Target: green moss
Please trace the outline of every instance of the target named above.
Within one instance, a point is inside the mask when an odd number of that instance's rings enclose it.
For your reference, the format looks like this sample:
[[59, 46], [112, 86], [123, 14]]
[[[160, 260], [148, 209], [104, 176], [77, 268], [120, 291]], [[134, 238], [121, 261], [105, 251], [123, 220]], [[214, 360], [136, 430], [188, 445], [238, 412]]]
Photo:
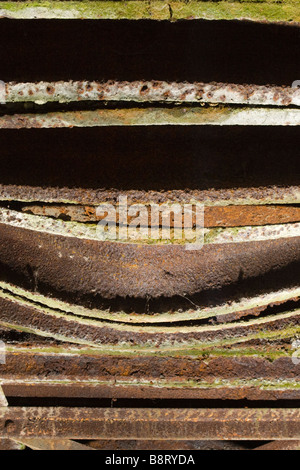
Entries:
[[[72, 335], [66, 336], [54, 333], [45, 326], [40, 329], [33, 325], [24, 326], [7, 321], [0, 321], [0, 324], [10, 328], [43, 336], [70, 343], [83, 345], [89, 348], [96, 348], [106, 354], [111, 354], [115, 355], [124, 354], [141, 354], [178, 356], [182, 355], [198, 356], [202, 357], [210, 353], [214, 354], [214, 350], [226, 349], [226, 347], [233, 347], [239, 344], [247, 343], [251, 340], [264, 340], [271, 341], [289, 338], [295, 339], [300, 333], [300, 326], [292, 326], [292, 317], [299, 313], [298, 310], [287, 313], [276, 315], [276, 319], [283, 318], [287, 321], [291, 321], [291, 325], [279, 331], [268, 331], [268, 324], [264, 325], [273, 317], [264, 318], [230, 324], [231, 328], [238, 325], [254, 325], [258, 330], [254, 333], [243, 336], [230, 336], [226, 338], [203, 341], [189, 340], [182, 342], [175, 342], [171, 341], [166, 338], [162, 344], [158, 346], [155, 336], [145, 344], [134, 345], [123, 341], [117, 344], [106, 344], [96, 343], [91, 340], [82, 339]], [[154, 327], [156, 326], [136, 327], [132, 325], [108, 324], [103, 321], [97, 321], [78, 317], [76, 321], [78, 325], [89, 325], [100, 329], [107, 326], [117, 332], [137, 332], [169, 334], [178, 332], [178, 328]], [[33, 308], [44, 314], [45, 319], [49, 316], [53, 319], [63, 319], [66, 321], [74, 321], [74, 317], [60, 311], [54, 310], [48, 307], [38, 305], [27, 299], [2, 291], [0, 296], [9, 301]], [[190, 331], [203, 331], [210, 332], [213, 338], [214, 332], [221, 327], [208, 326], [206, 327], [185, 327], [180, 330], [187, 333]], [[226, 326], [223, 326], [224, 332], [226, 335]]]
[[200, 18], [211, 19], [248, 19], [258, 21], [269, 21], [273, 22], [282, 21], [289, 22], [293, 21], [300, 22], [299, 1], [293, 0], [284, 2], [253, 0], [210, 2], [193, 1], [188, 2], [180, 1], [164, 1], [160, 0], [148, 1], [131, 0], [129, 1], [63, 1], [1, 2], [1, 12], [7, 12], [7, 16], [14, 18], [79, 18], [102, 19], [142, 19], [163, 20], [196, 19]]
[[214, 228], [212, 229], [208, 229], [210, 230], [206, 232], [204, 236], [204, 243], [207, 244], [213, 243], [213, 242], [219, 235], [223, 233], [225, 229], [221, 228]]

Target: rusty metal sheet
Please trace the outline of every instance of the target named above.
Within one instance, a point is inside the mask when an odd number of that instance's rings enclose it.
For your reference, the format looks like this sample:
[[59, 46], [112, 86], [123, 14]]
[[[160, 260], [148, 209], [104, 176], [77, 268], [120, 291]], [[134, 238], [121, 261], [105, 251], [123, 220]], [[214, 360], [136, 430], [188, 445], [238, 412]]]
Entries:
[[251, 0], [239, 2], [223, 0], [217, 4], [212, 1], [198, 1], [192, 0], [187, 3], [179, 0], [164, 2], [158, 0], [144, 1], [131, 0], [127, 2], [120, 1], [101, 1], [71, 1], [52, 1], [49, 9], [49, 3], [43, 1], [33, 5], [23, 2], [5, 1], [1, 2], [0, 14], [2, 18], [28, 19], [121, 19], [138, 20], [142, 19], [155, 20], [166, 20], [175, 21], [180, 19], [191, 20], [199, 19], [218, 20], [251, 20], [266, 23], [266, 22], [292, 24], [300, 23], [299, 9], [296, 2], [287, 0], [280, 4], [272, 1], [261, 1], [259, 7]]
[[[274, 291], [259, 295], [239, 298], [237, 301], [227, 300], [223, 302], [220, 300], [213, 306], [203, 304], [198, 306], [191, 304], [186, 308], [165, 311], [150, 312], [144, 309], [144, 313], [140, 312], [114, 311], [110, 309], [101, 309], [97, 306], [87, 308], [81, 305], [59, 300], [53, 296], [48, 297], [40, 293], [25, 289], [19, 287], [6, 282], [0, 281], [0, 286], [1, 290], [17, 298], [22, 298], [40, 306], [47, 307], [84, 318], [90, 318], [128, 324], [142, 325], [161, 324], [165, 323], [169, 325], [185, 322], [198, 321], [209, 324], [223, 323], [236, 321], [242, 319], [253, 318], [265, 313], [270, 313], [275, 310], [282, 311], [288, 306], [292, 309], [298, 305], [297, 303], [300, 299], [300, 288], [291, 288]], [[7, 338], [9, 329], [2, 327], [1, 335]]]
[[127, 387], [131, 386], [134, 396], [144, 396], [138, 387], [144, 388], [145, 398], [148, 393], [154, 393], [159, 383], [168, 389], [180, 387], [190, 392], [194, 389], [203, 390], [209, 386], [217, 388], [227, 384], [232, 390], [241, 388], [243, 381], [247, 380], [248, 387], [252, 386], [257, 389], [274, 391], [299, 389], [299, 376], [300, 366], [297, 361], [293, 361], [291, 344], [284, 350], [283, 343], [263, 348], [253, 345], [252, 350], [245, 348], [219, 349], [211, 350], [208, 356], [206, 348], [195, 347], [193, 351], [158, 351], [152, 350], [143, 355], [122, 351], [112, 354], [110, 350], [99, 351], [95, 348], [90, 349], [67, 345], [43, 347], [37, 344], [30, 347], [8, 347], [6, 363], [0, 366], [0, 378], [5, 394], [10, 387], [22, 384], [36, 386], [75, 385], [81, 385], [88, 386], [90, 381], [91, 389], [95, 386], [106, 388], [105, 397], [109, 397], [112, 392], [112, 385], [116, 385], [115, 395], [123, 398]]
[[[4, 208], [0, 208], [0, 224], [5, 224], [10, 226], [39, 232], [78, 238], [78, 239], [95, 240], [100, 242], [111, 241], [110, 233], [100, 229], [98, 224], [88, 224], [76, 223], [64, 220], [23, 213]], [[146, 207], [146, 214], [138, 219], [145, 230], [142, 232], [130, 231], [129, 223], [133, 220], [128, 217], [127, 212], [128, 206], [119, 205], [114, 207], [113, 215], [105, 219], [105, 223], [112, 223], [117, 225], [113, 240], [134, 244], [155, 245], [177, 244], [192, 244], [195, 240], [195, 230], [193, 236], [187, 237], [184, 241], [182, 235], [183, 220], [181, 212], [181, 227], [179, 222], [175, 223], [178, 228], [177, 234], [178, 238], [174, 237], [176, 227], [166, 228], [166, 234], [161, 231], [153, 235], [152, 229], [159, 229], [159, 222], [152, 224], [151, 211], [151, 207]], [[271, 240], [296, 237], [300, 235], [300, 223], [264, 225], [265, 226], [234, 226], [233, 228], [227, 227], [216, 229], [205, 228], [205, 222], [200, 221], [202, 225], [198, 228], [198, 236], [201, 229], [203, 244], [213, 244], [234, 243]], [[120, 223], [119, 216], [114, 215], [121, 210], [126, 211], [122, 216], [122, 223]], [[191, 222], [196, 225], [196, 218], [194, 213]], [[100, 209], [101, 213], [105, 215], [105, 211]], [[170, 217], [169, 209], [166, 217]], [[178, 209], [182, 212], [181, 204]], [[200, 224], [198, 219], [198, 227]]]
[[42, 202], [55, 203], [93, 204], [98, 205], [104, 202], [111, 202], [115, 200], [120, 196], [128, 196], [128, 204], [141, 203], [147, 204], [151, 202], [155, 203], [174, 202], [189, 203], [192, 199], [210, 206], [239, 205], [300, 204], [300, 187], [294, 185], [283, 187], [274, 185], [270, 187], [255, 187], [224, 189], [201, 190], [197, 189], [188, 191], [182, 190], [178, 191], [172, 190], [165, 192], [153, 191], [138, 191], [134, 190], [130, 191], [119, 191], [112, 189], [90, 189], [63, 187], [45, 187], [29, 185], [0, 184], [0, 201]]
[[221, 441], [169, 441], [171, 440], [163, 441], [155, 440], [153, 441], [149, 440], [145, 441], [125, 440], [95, 440], [91, 441], [88, 441], [88, 445], [98, 450], [120, 450], [118, 451], [127, 450], [178, 450], [176, 451], [188, 450], [246, 450], [246, 447], [241, 442]]
[[[233, 227], [291, 223], [300, 221], [300, 207], [284, 205], [257, 206], [252, 205], [246, 206], [219, 206], [205, 207], [205, 217], [204, 219], [205, 227]], [[26, 213], [48, 217], [61, 218], [68, 220], [82, 222], [96, 222], [104, 218], [96, 215], [97, 206], [92, 206], [72, 205], [68, 204], [60, 205], [44, 205], [42, 204], [38, 205], [32, 204], [30, 205], [24, 205], [21, 210]], [[170, 228], [174, 227], [174, 214], [171, 214]], [[128, 217], [129, 223], [134, 217]], [[110, 221], [109, 217], [105, 217], [107, 221]], [[145, 220], [145, 224], [148, 224], [148, 220]]]
[[196, 83], [156, 81], [136, 81], [128, 82], [111, 80], [107, 82], [88, 81], [48, 82], [23, 83], [9, 82], [5, 84], [5, 103], [15, 103], [34, 102], [40, 105], [52, 102], [67, 103], [79, 101], [98, 101], [135, 102], [182, 103], [204, 103], [245, 104], [253, 106], [261, 105], [282, 106], [300, 106], [300, 88], [285, 87], [216, 83], [210, 83], [194, 82]]
[[14, 328], [22, 328], [36, 334], [50, 337], [62, 341], [77, 343], [92, 347], [109, 348], [113, 351], [142, 349], [146, 350], [159, 347], [168, 351], [183, 348], [192, 349], [196, 347], [213, 347], [224, 344], [235, 344], [248, 339], [270, 338], [280, 329], [282, 335], [294, 332], [294, 336], [298, 334], [300, 321], [299, 308], [293, 311], [247, 321], [221, 325], [170, 327], [142, 326], [110, 324], [102, 322], [77, 318], [48, 309], [44, 309], [1, 293], [0, 300], [0, 324]]
[[0, 229], [1, 238], [0, 253], [0, 261], [9, 271], [17, 273], [24, 284], [32, 283], [33, 290], [39, 290], [39, 286], [48, 286], [57, 292], [63, 291], [75, 294], [79, 297], [84, 294], [100, 295], [104, 299], [111, 299], [117, 296], [125, 298], [153, 298], [177, 296], [187, 296], [225, 286], [235, 285], [239, 280], [245, 282], [258, 278], [263, 284], [262, 275], [267, 280], [270, 275], [275, 283], [285, 282], [282, 273], [292, 269], [296, 277], [300, 253], [300, 236], [280, 239], [211, 245], [206, 245], [199, 251], [191, 252], [180, 245], [157, 246], [87, 240], [29, 230], [1, 224]]
[[235, 400], [238, 402], [242, 400], [257, 401], [270, 401], [275, 402], [278, 400], [299, 400], [300, 396], [299, 387], [295, 384], [280, 388], [278, 386], [278, 381], [267, 384], [271, 388], [264, 388], [265, 384], [261, 386], [243, 383], [233, 386], [231, 382], [224, 382], [215, 386], [211, 384], [201, 387], [172, 387], [164, 383], [151, 386], [145, 386], [144, 384], [123, 386], [118, 384], [104, 385], [99, 385], [89, 382], [82, 381], [81, 383], [75, 382], [65, 383], [55, 382], [40, 382], [28, 381], [28, 383], [24, 381], [18, 382], [8, 383], [3, 386], [8, 396], [18, 398], [25, 398], [35, 399], [39, 397], [50, 399], [54, 397], [67, 399], [76, 398], [118, 400], [123, 398], [136, 400], [155, 399], [160, 400], [165, 399], [170, 400]]
[[283, 409], [183, 409], [119, 408], [37, 408], [12, 407], [0, 409], [0, 427], [2, 435], [12, 438], [53, 437], [71, 439], [127, 439], [144, 440], [150, 439], [217, 440], [230, 439], [265, 440], [300, 439], [300, 410], [291, 408]]
[[296, 204], [300, 204], [300, 187], [293, 185], [283, 187], [274, 185], [265, 187], [243, 187], [228, 189], [216, 189], [202, 190], [198, 189], [186, 190], [171, 190], [163, 192], [152, 190], [145, 191], [139, 190], [128, 190], [104, 189], [60, 187], [45, 187], [29, 185], [0, 184], [0, 200], [5, 201], [12, 201], [35, 202], [37, 201], [62, 203], [67, 204], [71, 203], [78, 204], [93, 204], [98, 205], [104, 202], [113, 202], [120, 196], [128, 196], [128, 204], [139, 203], [154, 203], [175, 202], [188, 203], [192, 200], [196, 200], [209, 206], [242, 205]]
[[138, 126], [183, 125], [250, 126], [300, 126], [300, 109], [278, 109], [262, 107], [248, 108], [237, 108], [221, 105], [217, 107], [187, 107], [165, 108], [100, 109], [91, 111], [80, 111], [50, 112], [43, 114], [17, 114], [0, 116], [0, 128], [4, 129], [41, 128], [61, 128], [84, 127], [115, 126]]
[[[34, 449], [92, 449], [88, 442], [98, 439], [98, 448], [120, 439], [138, 448], [168, 439], [175, 446], [206, 448], [234, 447], [215, 440], [273, 440], [261, 448], [297, 447], [300, 437], [300, 411], [292, 407], [300, 397], [299, 366], [300, 302], [300, 220], [296, 126], [300, 124], [300, 90], [283, 46], [294, 41], [300, 21], [298, 0], [261, 2], [258, 7], [253, 1], [189, 2], [128, 1], [56, 2], [36, 5], [23, 2], [1, 2], [0, 17], [26, 18], [165, 19], [166, 30], [151, 24], [152, 37], [176, 38], [163, 54], [155, 52], [158, 61], [146, 58], [135, 77], [129, 60], [122, 74], [114, 34], [122, 29], [113, 20], [105, 30], [83, 28], [81, 37], [105, 37], [102, 60], [97, 66], [77, 48], [77, 56], [86, 57], [71, 70], [65, 59], [75, 36], [51, 21], [45, 35], [49, 55], [57, 36], [64, 47], [55, 67], [37, 68], [39, 53], [33, 55], [29, 41], [14, 56], [14, 40], [9, 39], [5, 54], [13, 64], [20, 59], [20, 68], [3, 70], [7, 84], [1, 83], [0, 131], [3, 136], [0, 195], [0, 339], [5, 342], [5, 363], [0, 363], [0, 429], [3, 446], [11, 446], [12, 439]], [[96, 206], [106, 201], [115, 204], [120, 195], [126, 195], [130, 203], [205, 202], [204, 247], [191, 253], [180, 243], [127, 240], [121, 243], [96, 236]], [[180, 19], [248, 19], [281, 24], [265, 26], [252, 24], [245, 37], [251, 46], [235, 51], [228, 71], [241, 62], [241, 72], [224, 74], [225, 61], [213, 63], [218, 46], [205, 50], [203, 70], [186, 73], [179, 37], [170, 22]], [[242, 84], [245, 71], [240, 56], [247, 57], [257, 32], [256, 51], [266, 28], [271, 28], [260, 62], [271, 55], [276, 34], [284, 39], [271, 63], [275, 66], [286, 64], [282, 74], [276, 72], [272, 81], [266, 67], [261, 75], [259, 63], [253, 69], [251, 82], [268, 85]], [[72, 398], [81, 404], [89, 399], [102, 399], [99, 408], [24, 408], [5, 406], [9, 404], [65, 403]], [[221, 46], [223, 32], [234, 39], [241, 25], [205, 29], [209, 21], [198, 22], [192, 35], [210, 39], [212, 31]], [[208, 408], [216, 400], [227, 400], [237, 408]], [[148, 149], [161, 139], [165, 140], [154, 153]], [[132, 47], [126, 38], [121, 52]], [[122, 36], [131, 35], [129, 21]], [[38, 33], [32, 20], [26, 28]], [[155, 398], [155, 409], [145, 407]], [[274, 409], [266, 408], [268, 400], [274, 403]], [[291, 407], [279, 408], [286, 399]], [[12, 27], [5, 35], [15, 37]], [[211, 126], [218, 126], [217, 139]], [[142, 222], [149, 228], [149, 216]]]
[[[117, 400], [122, 399], [145, 399], [244, 400], [298, 400], [300, 395], [299, 380], [299, 365], [292, 361], [292, 357], [282, 352], [284, 343], [272, 346], [270, 342], [263, 352], [253, 346], [251, 356], [246, 355], [247, 351], [237, 350], [229, 352], [225, 347], [217, 356], [213, 350], [208, 357], [206, 350], [200, 348], [191, 352], [184, 350], [181, 357], [176, 350], [170, 350], [165, 357], [159, 355], [160, 351], [143, 355], [120, 353], [112, 354], [111, 349], [101, 353], [95, 349], [87, 351], [83, 349], [73, 350], [65, 345], [48, 347], [37, 346], [18, 348], [14, 347], [12, 351], [8, 351], [6, 364], [0, 366], [0, 380], [7, 397], [50, 397], [73, 398], [79, 397]], [[276, 351], [279, 356], [276, 360]]]

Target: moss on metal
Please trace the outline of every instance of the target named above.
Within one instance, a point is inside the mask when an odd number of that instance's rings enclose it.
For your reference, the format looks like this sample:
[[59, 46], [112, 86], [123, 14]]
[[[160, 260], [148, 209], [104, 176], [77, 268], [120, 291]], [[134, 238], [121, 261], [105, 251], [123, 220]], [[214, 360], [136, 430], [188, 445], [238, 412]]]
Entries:
[[218, 20], [244, 19], [256, 21], [283, 22], [300, 22], [300, 16], [299, 1], [290, 0], [281, 3], [274, 1], [223, 1], [219, 2], [203, 1], [165, 1], [161, 0], [147, 1], [131, 0], [127, 1], [63, 1], [1, 2], [0, 13], [1, 17], [34, 19], [45, 18], [78, 19], [82, 18], [91, 19], [129, 19], [136, 20], [140, 19], [161, 20], [199, 19]]

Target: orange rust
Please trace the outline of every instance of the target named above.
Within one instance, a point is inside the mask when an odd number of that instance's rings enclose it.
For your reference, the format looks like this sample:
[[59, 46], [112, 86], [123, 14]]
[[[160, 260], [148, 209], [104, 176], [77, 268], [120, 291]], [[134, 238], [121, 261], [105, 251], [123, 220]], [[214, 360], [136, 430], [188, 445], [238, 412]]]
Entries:
[[222, 226], [226, 227], [243, 226], [277, 224], [296, 222], [300, 221], [300, 207], [273, 205], [268, 206], [236, 206], [214, 207], [205, 207], [205, 227], [213, 227]]
[[[274, 205], [254, 206], [250, 205], [242, 206], [235, 206], [209, 206], [205, 207], [205, 227], [209, 228], [218, 227], [254, 226], [291, 223], [300, 221], [300, 207], [296, 206], [278, 205]], [[68, 205], [61, 206], [55, 205], [32, 205], [24, 206], [21, 210], [37, 215], [41, 215], [60, 218], [59, 217], [65, 214], [71, 221], [86, 222], [91, 222], [103, 219], [104, 215], [100, 216], [96, 215], [96, 206]], [[174, 217], [171, 213], [171, 227], [174, 227]], [[135, 216], [128, 216], [128, 223], [134, 220]], [[145, 225], [150, 223], [151, 218], [149, 213], [148, 222], [145, 219]]]

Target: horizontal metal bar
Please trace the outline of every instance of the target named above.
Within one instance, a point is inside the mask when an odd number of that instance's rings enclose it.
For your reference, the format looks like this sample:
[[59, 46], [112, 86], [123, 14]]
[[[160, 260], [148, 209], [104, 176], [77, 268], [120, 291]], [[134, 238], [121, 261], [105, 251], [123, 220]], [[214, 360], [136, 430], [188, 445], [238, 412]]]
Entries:
[[168, 203], [172, 202], [189, 203], [196, 200], [208, 206], [214, 206], [214, 207], [234, 205], [251, 205], [300, 204], [300, 186], [292, 185], [282, 187], [278, 185], [257, 187], [253, 186], [228, 189], [202, 189], [180, 190], [180, 200], [178, 197], [178, 191], [174, 190], [163, 191], [153, 190], [140, 191], [132, 190], [127, 191], [114, 189], [95, 189], [91, 188], [87, 191], [86, 189], [78, 187], [74, 188], [64, 185], [60, 187], [56, 187], [53, 185], [47, 187], [30, 184], [26, 185], [8, 184], [0, 184], [0, 200], [5, 201], [38, 202], [36, 201], [55, 203], [93, 204], [97, 205], [107, 202], [113, 203], [117, 200], [119, 196], [128, 196], [128, 204], [143, 203], [143, 204], [156, 203]]
[[42, 336], [51, 337], [58, 340], [111, 350], [112, 352], [120, 354], [123, 350], [136, 353], [137, 348], [140, 353], [154, 350], [159, 347], [166, 351], [175, 353], [176, 349], [195, 349], [212, 348], [224, 345], [235, 344], [248, 340], [259, 339], [271, 339], [280, 328], [282, 335], [291, 336], [291, 328], [296, 338], [299, 333], [300, 315], [299, 309], [293, 311], [242, 322], [235, 322], [222, 325], [190, 326], [181, 327], [171, 326], [167, 328], [151, 326], [142, 326], [112, 324], [88, 319], [82, 319], [31, 304], [15, 298], [1, 292], [0, 303], [0, 323], [6, 326], [31, 332]]
[[300, 255], [299, 248], [300, 236], [278, 239], [213, 245], [207, 244], [200, 250], [190, 252], [180, 245], [143, 245], [82, 239], [11, 226], [7, 223], [0, 223], [1, 240], [0, 251], [0, 260], [15, 273], [28, 273], [26, 266], [33, 266], [39, 277], [35, 280], [32, 272], [32, 282], [53, 287], [58, 292], [77, 292], [77, 296], [90, 293], [112, 299], [114, 296], [139, 298], [155, 298], [182, 295], [190, 295], [222, 286], [235, 285], [243, 272], [243, 282], [263, 276], [278, 277], [277, 282], [290, 266], [294, 266], [295, 277]]
[[268, 384], [270, 388], [264, 384], [256, 386], [252, 383], [236, 385], [229, 381], [215, 386], [212, 383], [202, 387], [183, 386], [180, 383], [177, 388], [170, 385], [155, 382], [151, 385], [146, 385], [142, 383], [138, 384], [121, 385], [117, 382], [116, 384], [98, 385], [90, 381], [82, 381], [75, 380], [69, 383], [65, 380], [61, 382], [40, 381], [39, 383], [25, 379], [20, 382], [5, 383], [3, 386], [8, 397], [26, 397], [34, 399], [38, 397], [47, 398], [69, 398], [108, 399], [118, 400], [119, 399], [141, 399], [139, 400], [151, 399], [202, 400], [249, 400], [253, 401], [264, 400], [272, 401], [279, 400], [300, 400], [300, 391], [299, 386], [287, 385], [279, 389], [278, 387], [279, 379], [272, 383]]
[[[81, 239], [95, 240], [100, 242], [107, 241], [111, 241], [111, 237], [105, 232], [98, 230], [99, 226], [95, 224], [91, 226], [81, 223], [72, 222], [14, 211], [3, 209], [0, 208], [0, 222], [11, 226], [55, 235], [59, 235]], [[213, 228], [203, 228], [203, 233], [204, 237], [203, 244], [207, 245], [212, 244], [235, 243], [271, 240], [300, 237], [300, 223], [275, 224], [267, 225], [266, 220], [264, 225], [253, 226], [249, 225], [219, 228], [217, 231]], [[145, 245], [162, 244], [183, 244], [182, 233], [182, 227], [177, 229], [178, 238], [170, 240], [169, 235], [172, 239], [169, 229], [165, 237], [158, 235], [154, 236], [150, 229], [159, 228], [158, 223], [151, 225], [151, 215], [148, 211], [144, 218], [140, 217], [139, 221], [144, 228], [144, 234], [131, 233], [130, 228], [129, 221], [119, 226], [115, 239], [117, 241], [123, 240], [127, 243], [137, 243]], [[118, 224], [119, 217], [112, 213], [110, 217], [105, 219], [105, 223]], [[124, 221], [127, 216], [127, 206], [121, 206], [118, 208], [123, 210], [125, 214]], [[168, 220], [170, 220], [170, 212], [167, 213]], [[185, 243], [187, 244], [192, 241], [187, 239]]]
[[[248, 346], [247, 350], [240, 347], [231, 350], [215, 348], [207, 354], [207, 350], [197, 347], [190, 351], [186, 347], [181, 350], [157, 351], [148, 351], [146, 355], [133, 350], [131, 355], [121, 349], [115, 352], [110, 348], [101, 352], [95, 348], [86, 349], [68, 345], [55, 346], [34, 344], [23, 348], [7, 345], [6, 363], [0, 366], [0, 382], [7, 397], [74, 397], [109, 399], [190, 399], [271, 400], [282, 399], [295, 400], [300, 398], [299, 366], [288, 353], [280, 356], [281, 344], [269, 342], [262, 347]], [[286, 348], [287, 340], [283, 344]]]
[[79, 101], [120, 101], [143, 102], [164, 102], [169, 103], [176, 102], [199, 103], [219, 103], [257, 105], [288, 106], [289, 105], [300, 106], [300, 89], [290, 87], [247, 85], [219, 83], [185, 83], [158, 81], [135, 81], [131, 82], [111, 80], [107, 82], [83, 81], [20, 83], [10, 82], [5, 84], [5, 95], [3, 99], [6, 103], [15, 102], [34, 102], [40, 105], [51, 102], [67, 103]]
[[38, 408], [10, 407], [0, 409], [0, 432], [3, 437], [17, 438], [50, 437], [58, 437], [66, 439], [133, 439], [142, 440], [146, 439], [217, 440], [228, 439], [255, 440], [300, 439], [300, 409], [294, 409], [157, 409], [145, 408], [141, 409], [133, 408], [129, 409], [123, 408]]
[[[284, 205], [257, 206], [253, 205], [243, 206], [233, 206], [205, 207], [205, 212], [204, 223], [205, 227], [229, 227], [256, 226], [274, 224], [285, 224], [291, 222], [300, 222], [300, 207]], [[64, 218], [67, 220], [81, 222], [96, 222], [103, 218], [96, 214], [97, 206], [87, 206], [70, 204], [58, 205], [54, 204], [48, 205], [41, 204], [24, 205], [21, 210], [26, 213], [42, 216], [58, 218]], [[170, 227], [178, 227], [173, 215], [170, 223]], [[149, 221], [146, 217], [142, 225], [148, 225]], [[135, 217], [128, 216], [128, 223]], [[105, 220], [116, 222], [107, 216]], [[141, 216], [140, 220], [143, 220]]]
[[270, 305], [275, 306], [281, 306], [281, 310], [285, 308], [285, 304], [295, 302], [300, 299], [300, 287], [286, 289], [274, 290], [270, 292], [242, 298], [236, 301], [222, 302], [218, 303], [214, 306], [193, 308], [193, 305], [186, 310], [179, 311], [165, 312], [157, 313], [153, 312], [149, 315], [148, 313], [126, 313], [123, 311], [111, 311], [110, 309], [92, 308], [88, 308], [68, 302], [63, 302], [52, 296], [50, 297], [4, 282], [0, 281], [0, 288], [5, 291], [34, 303], [59, 310], [63, 312], [83, 317], [122, 323], [139, 325], [140, 324], [149, 325], [153, 324], [168, 323], [170, 326], [179, 322], [188, 321], [207, 320], [208, 322], [212, 320], [216, 323], [224, 323], [229, 322], [250, 316], [258, 316], [267, 310]]
[[221, 106], [205, 108], [198, 107], [155, 108], [115, 109], [101, 109], [93, 111], [82, 111], [56, 112], [41, 114], [17, 114], [0, 116], [0, 128], [7, 129], [36, 128], [64, 128], [81, 127], [126, 126], [194, 125], [241, 126], [295, 126], [300, 125], [300, 110], [296, 109], [252, 108], [232, 108], [228, 106]]
[[249, 450], [246, 442], [240, 443], [229, 441], [220, 441], [206, 440], [202, 441], [174, 440], [161, 441], [155, 440], [100, 440], [90, 440], [86, 444], [97, 450], [131, 450], [153, 450], [157, 451], [162, 450], [170, 451], [199, 450]]
[[183, 1], [161, 1], [157, 0], [145, 1], [130, 0], [126, 2], [120, 1], [52, 1], [50, 6], [48, 2], [42, 0], [32, 3], [7, 1], [1, 2], [0, 14], [2, 18], [29, 19], [126, 19], [138, 20], [140, 19], [163, 20], [193, 19], [225, 20], [235, 19], [259, 21], [294, 23], [300, 22], [299, 9], [297, 3], [292, 0], [278, 4], [272, 1], [263, 1], [258, 4], [250, 0], [245, 2], [223, 1], [216, 3], [212, 1], [198, 1], [193, 0], [187, 3]]
[[[124, 394], [128, 386], [136, 396], [146, 394], [145, 388], [154, 392], [157, 385], [166, 390], [170, 389], [203, 390], [209, 387], [238, 389], [252, 387], [263, 390], [300, 390], [299, 372], [300, 366], [291, 355], [294, 350], [290, 344], [290, 350], [280, 357], [280, 348], [271, 344], [260, 349], [254, 346], [244, 349], [240, 347], [229, 350], [217, 348], [208, 355], [206, 350], [200, 347], [191, 352], [184, 349], [176, 351], [169, 350], [166, 354], [150, 351], [145, 355], [138, 355], [136, 350], [130, 355], [121, 349], [113, 354], [110, 348], [104, 351], [67, 345], [59, 346], [42, 346], [37, 343], [27, 348], [14, 347], [12, 352], [7, 345], [6, 364], [0, 364], [0, 382], [6, 395], [8, 387], [25, 386], [32, 387], [74, 385], [101, 387], [108, 393], [110, 388], [115, 386], [115, 395]], [[139, 387], [144, 388], [144, 392], [138, 391]]]

